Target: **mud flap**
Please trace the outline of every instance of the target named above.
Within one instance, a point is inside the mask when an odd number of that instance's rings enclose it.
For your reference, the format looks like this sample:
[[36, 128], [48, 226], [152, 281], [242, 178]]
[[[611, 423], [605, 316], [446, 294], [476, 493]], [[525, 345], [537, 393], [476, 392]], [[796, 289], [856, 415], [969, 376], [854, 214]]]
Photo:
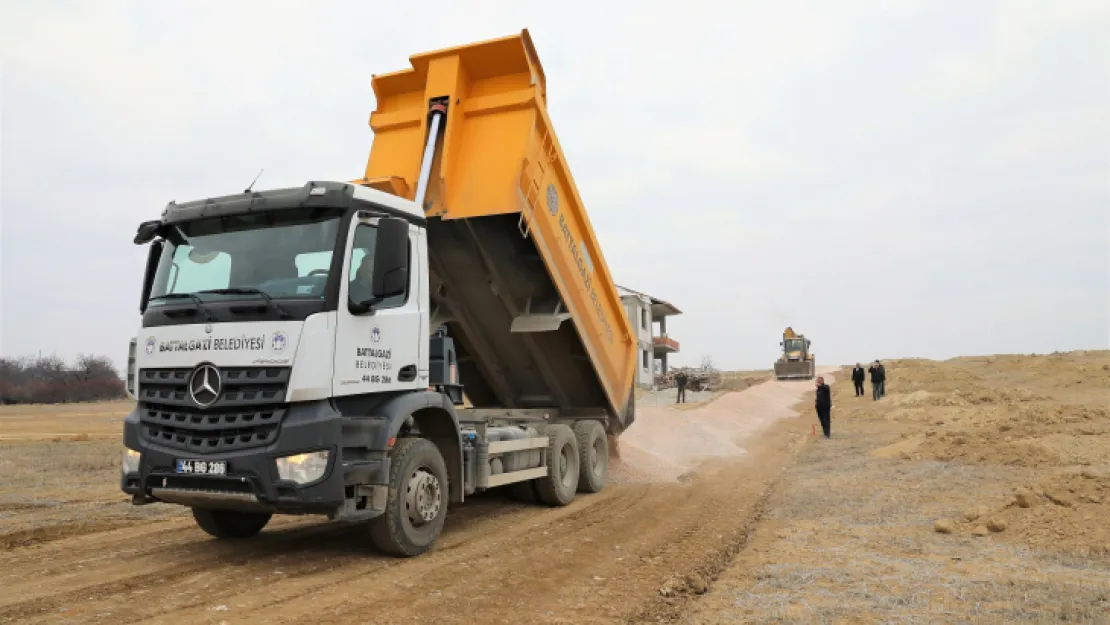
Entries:
[[618, 436], [611, 434], [607, 434], [606, 437], [607, 441], [608, 453], [610, 459], [620, 459], [619, 446], [619, 440]]
[[634, 379], [632, 385], [630, 392], [624, 411], [619, 415], [611, 415], [606, 424], [606, 434], [608, 451], [611, 459], [620, 459], [618, 437], [635, 421], [636, 395], [636, 383]]

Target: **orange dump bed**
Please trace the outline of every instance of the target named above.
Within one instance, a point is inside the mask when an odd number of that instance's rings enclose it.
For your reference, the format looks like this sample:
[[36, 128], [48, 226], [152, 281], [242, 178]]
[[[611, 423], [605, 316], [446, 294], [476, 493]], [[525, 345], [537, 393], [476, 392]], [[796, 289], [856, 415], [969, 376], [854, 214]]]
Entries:
[[[440, 321], [446, 322], [460, 349], [460, 377], [474, 407], [538, 408], [608, 412], [611, 432], [617, 433], [631, 422], [637, 342], [546, 110], [545, 77], [527, 30], [519, 35], [411, 56], [412, 68], [372, 78], [378, 106], [369, 119], [375, 135], [362, 184], [415, 200], [428, 133], [434, 124], [438, 143], [422, 205], [429, 220], [429, 257], [432, 273], [433, 330]], [[433, 104], [444, 122], [430, 122], [429, 111]]]

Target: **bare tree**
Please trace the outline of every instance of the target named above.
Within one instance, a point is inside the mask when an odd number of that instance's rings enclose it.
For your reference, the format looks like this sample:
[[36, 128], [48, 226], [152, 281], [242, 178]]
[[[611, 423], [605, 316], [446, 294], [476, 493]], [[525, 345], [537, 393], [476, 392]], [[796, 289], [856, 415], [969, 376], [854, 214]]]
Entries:
[[701, 361], [701, 369], [707, 371], [715, 371], [716, 369], [714, 361], [711, 355], [704, 355]]
[[72, 367], [68, 367], [64, 361], [55, 356], [9, 359], [0, 358], [0, 404], [27, 403], [54, 403], [92, 401], [125, 398], [124, 384], [110, 359], [101, 356], [81, 355]]

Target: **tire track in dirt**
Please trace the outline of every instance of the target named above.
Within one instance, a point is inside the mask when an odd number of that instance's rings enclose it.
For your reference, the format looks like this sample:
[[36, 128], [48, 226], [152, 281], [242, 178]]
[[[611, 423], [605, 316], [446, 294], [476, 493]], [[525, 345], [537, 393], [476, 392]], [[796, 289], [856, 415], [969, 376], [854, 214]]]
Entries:
[[[501, 506], [494, 501], [482, 506], [484, 514], [474, 516], [472, 526], [445, 534], [441, 546], [415, 560], [394, 559], [370, 555], [343, 568], [336, 567], [297, 579], [284, 577], [276, 583], [266, 586], [265, 592], [238, 592], [220, 600], [236, 613], [266, 611], [275, 614], [268, 622], [320, 622], [324, 615], [332, 617], [353, 611], [353, 618], [365, 617], [368, 609], [377, 619], [381, 604], [392, 596], [382, 591], [401, 590], [405, 605], [415, 608], [412, 595], [402, 591], [417, 580], [423, 585], [443, 583], [446, 587], [459, 584], [460, 579], [455, 572], [460, 563], [475, 562], [510, 549], [516, 551], [527, 550], [532, 540], [529, 536], [547, 533], [546, 527], [568, 523], [577, 528], [586, 528], [598, 518], [604, 519], [615, 506], [628, 505], [615, 493], [605, 492], [581, 498], [566, 508], [551, 509], [537, 506], [525, 506], [518, 509], [519, 515], [488, 516]], [[174, 623], [217, 622], [229, 613], [208, 614], [208, 607], [196, 607], [196, 601], [188, 600], [184, 602], [189, 609], [173, 614]], [[361, 595], [361, 599], [352, 599], [351, 595]]]
[[[5, 597], [20, 597], [21, 601], [7, 606], [0, 597], [0, 621], [12, 617], [22, 619], [70, 606], [65, 615], [108, 613], [121, 593], [133, 594], [150, 590], [180, 594], [178, 589], [196, 586], [208, 594], [214, 582], [233, 582], [247, 574], [253, 581], [255, 569], [281, 569], [283, 577], [292, 578], [317, 572], [325, 560], [333, 568], [375, 557], [364, 537], [358, 536], [361, 528], [308, 522], [299, 519], [284, 524], [252, 541], [237, 543], [210, 540], [189, 521], [170, 522], [180, 527], [147, 530], [138, 536], [130, 532], [116, 532], [110, 537], [98, 537], [91, 549], [80, 541], [62, 541], [47, 560], [28, 553], [23, 562], [13, 562], [0, 558], [0, 567], [9, 570], [20, 566], [19, 581], [5, 585]], [[478, 519], [464, 509], [452, 519], [452, 527], [470, 525]], [[166, 543], [156, 539], [167, 529], [176, 539]], [[109, 621], [126, 623], [117, 610]], [[306, 553], [327, 556], [330, 560], [303, 557]], [[36, 569], [34, 563], [49, 564], [45, 570]], [[156, 607], [161, 611], [174, 608], [163, 603]], [[145, 604], [137, 603], [134, 608], [143, 613]], [[187, 598], [186, 606], [195, 605], [195, 598]]]
[[[171, 546], [145, 540], [126, 532], [117, 532], [113, 541], [99, 540], [91, 554], [97, 560], [123, 555], [102, 564], [85, 560], [81, 544], [58, 545], [55, 555], [66, 560], [50, 560], [53, 576], [42, 575], [33, 565], [19, 573], [24, 583], [6, 587], [5, 596], [22, 598], [21, 602], [0, 607], [0, 619], [42, 616], [66, 607], [65, 618], [82, 615], [82, 622], [98, 622], [97, 614], [112, 614], [103, 620], [119, 623], [190, 608], [212, 593], [212, 588], [236, 588], [237, 594], [251, 594], [263, 588], [262, 596], [272, 596], [272, 580], [265, 579], [279, 572], [281, 584], [304, 577], [324, 576], [314, 586], [327, 586], [352, 575], [361, 576], [405, 561], [382, 557], [372, 550], [362, 527], [300, 522], [288, 529], [266, 532], [256, 540], [238, 544], [210, 540], [187, 521], [172, 530], [178, 539]], [[481, 536], [492, 527], [483, 517], [490, 507], [496, 507], [500, 524], [512, 527], [519, 524], [519, 516], [537, 512], [537, 508], [493, 500], [455, 510], [440, 550], [447, 552], [471, 539], [470, 533]], [[151, 590], [161, 594], [157, 602], [144, 601], [128, 606], [126, 616], [119, 611], [120, 594], [144, 594]], [[335, 569], [343, 569], [333, 580], [325, 575]], [[133, 554], [135, 542], [149, 547]], [[0, 568], [15, 563], [0, 560]], [[48, 576], [49, 583], [38, 581]]]
[[[161, 587], [209, 569], [222, 561], [254, 558], [287, 553], [311, 542], [317, 532], [310, 528], [274, 532], [273, 537], [247, 544], [221, 545], [222, 549], [207, 545], [201, 548], [184, 544], [167, 549], [162, 546], [155, 547], [140, 557], [116, 558], [105, 566], [88, 566], [68, 558], [62, 571], [45, 580], [23, 569], [19, 575], [26, 581], [5, 587], [5, 597], [20, 597], [19, 601], [0, 605], [0, 620], [11, 618], [22, 619], [52, 611], [95, 603], [100, 600], [139, 590]], [[118, 536], [119, 548], [106, 545], [109, 554], [118, 555], [126, 550], [136, 538], [122, 531]], [[59, 561], [52, 561], [56, 568]], [[6, 566], [1, 559], [0, 566]]]
[[684, 575], [673, 576], [661, 586], [659, 594], [651, 596], [642, 607], [625, 621], [630, 625], [638, 625], [644, 623], [671, 623], [678, 622], [692, 601], [708, 590], [709, 585], [713, 583], [728, 566], [736, 555], [745, 547], [763, 516], [768, 502], [778, 484], [779, 477], [777, 475], [766, 487], [747, 511], [742, 525], [733, 529], [731, 534], [723, 537], [719, 543], [706, 551]]
[[[471, 621], [480, 613], [484, 622], [494, 622], [488, 605], [504, 599], [507, 589], [511, 588], [499, 574], [505, 570], [511, 571], [518, 582], [527, 579], [529, 604], [535, 607], [535, 597], [545, 595], [582, 575], [581, 550], [573, 548], [585, 537], [608, 531], [608, 527], [640, 509], [649, 488], [638, 485], [615, 488], [607, 498], [598, 497], [602, 493], [583, 497], [589, 505], [570, 515], [544, 515], [553, 517], [492, 540], [482, 541], [448, 563], [442, 563], [425, 571], [406, 571], [395, 592], [350, 598], [336, 607], [322, 611], [323, 622], [346, 622], [372, 612], [375, 618], [391, 623], [409, 611], [434, 614], [437, 622]], [[296, 618], [283, 616], [283, 623], [301, 622]], [[313, 613], [304, 612], [305, 619]]]
[[[194, 539], [193, 526], [178, 519], [157, 519], [149, 520], [121, 519], [107, 522], [107, 524], [122, 523], [119, 527], [106, 527], [101, 531], [83, 532], [77, 531], [48, 542], [38, 543], [0, 555], [0, 587], [11, 588], [9, 579], [21, 579], [30, 575], [37, 577], [49, 577], [60, 574], [74, 567], [92, 564], [99, 560], [113, 560], [120, 556], [138, 557], [179, 544], [184, 545]], [[62, 526], [76, 526], [75, 530], [92, 523], [77, 523]], [[156, 536], [156, 541], [149, 540], [152, 535]]]
[[142, 522], [132, 519], [119, 519], [107, 521], [79, 521], [18, 530], [0, 535], [0, 549], [9, 550], [21, 547], [26, 547], [84, 535], [114, 530], [138, 524]]

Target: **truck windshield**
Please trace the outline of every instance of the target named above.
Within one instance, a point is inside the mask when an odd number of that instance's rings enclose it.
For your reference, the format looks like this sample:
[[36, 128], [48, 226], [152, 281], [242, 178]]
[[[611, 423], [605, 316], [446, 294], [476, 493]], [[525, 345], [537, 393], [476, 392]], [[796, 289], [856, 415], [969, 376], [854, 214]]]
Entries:
[[193, 294], [205, 301], [258, 298], [250, 293], [255, 289], [274, 299], [323, 299], [333, 253], [336, 246], [342, 209], [313, 208], [256, 213], [247, 215], [202, 219], [174, 225], [166, 234], [166, 243], [159, 261], [151, 293], [151, 304], [156, 305], [169, 301], [174, 294]]

